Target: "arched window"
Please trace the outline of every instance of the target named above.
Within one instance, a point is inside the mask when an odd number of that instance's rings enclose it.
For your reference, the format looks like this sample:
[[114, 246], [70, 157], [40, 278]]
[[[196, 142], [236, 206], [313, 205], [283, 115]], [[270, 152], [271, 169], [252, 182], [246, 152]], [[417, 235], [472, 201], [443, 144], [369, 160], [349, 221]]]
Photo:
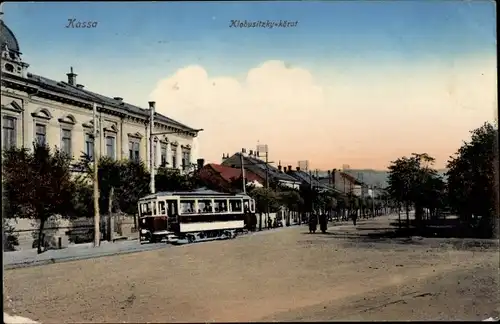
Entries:
[[6, 65], [5, 63], [5, 68], [7, 72], [9, 72], [13, 73], [14, 71], [14, 66], [12, 64], [8, 63]]

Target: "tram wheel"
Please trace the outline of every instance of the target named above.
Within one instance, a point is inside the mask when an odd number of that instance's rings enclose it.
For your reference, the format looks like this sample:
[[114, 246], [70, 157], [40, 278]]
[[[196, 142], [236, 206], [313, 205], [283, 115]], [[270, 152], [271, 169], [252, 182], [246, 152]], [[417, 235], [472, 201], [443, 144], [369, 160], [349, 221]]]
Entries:
[[194, 236], [192, 235], [188, 235], [187, 238], [189, 243], [193, 243], [195, 240]]

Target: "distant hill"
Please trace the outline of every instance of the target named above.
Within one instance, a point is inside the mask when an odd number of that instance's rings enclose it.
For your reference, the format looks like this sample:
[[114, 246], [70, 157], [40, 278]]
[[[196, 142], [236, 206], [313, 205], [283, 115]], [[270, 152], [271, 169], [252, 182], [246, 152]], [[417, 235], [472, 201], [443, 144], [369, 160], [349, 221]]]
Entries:
[[[378, 186], [383, 188], [387, 186], [387, 181], [388, 173], [387, 171], [367, 169], [351, 169], [346, 172], [361, 181], [369, 185]], [[443, 169], [437, 171], [443, 177], [447, 170]], [[322, 176], [327, 176], [327, 171], [321, 171], [318, 173]]]

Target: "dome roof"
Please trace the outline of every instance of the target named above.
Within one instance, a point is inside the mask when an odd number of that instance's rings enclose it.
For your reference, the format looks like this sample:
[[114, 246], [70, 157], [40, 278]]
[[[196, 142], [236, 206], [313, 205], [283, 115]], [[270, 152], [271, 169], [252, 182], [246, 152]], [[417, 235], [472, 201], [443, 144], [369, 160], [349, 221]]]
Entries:
[[13, 32], [4, 24], [3, 20], [1, 20], [0, 23], [0, 34], [1, 44], [1, 48], [2, 50], [6, 44], [8, 48], [8, 49], [19, 53], [20, 51], [18, 42]]

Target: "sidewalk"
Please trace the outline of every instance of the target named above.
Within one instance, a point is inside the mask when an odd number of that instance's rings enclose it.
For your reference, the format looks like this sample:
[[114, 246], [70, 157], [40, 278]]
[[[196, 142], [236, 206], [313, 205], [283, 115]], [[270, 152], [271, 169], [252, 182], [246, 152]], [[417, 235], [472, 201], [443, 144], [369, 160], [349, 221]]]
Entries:
[[58, 250], [49, 250], [41, 254], [37, 254], [37, 250], [35, 249], [7, 252], [3, 252], [4, 262], [4, 269], [9, 269], [54, 263], [58, 261], [71, 261], [128, 253], [154, 250], [164, 248], [170, 246], [164, 243], [148, 244], [141, 245], [138, 240], [133, 240], [129, 241], [122, 241], [111, 243], [106, 241], [102, 242], [100, 246], [96, 248], [93, 247], [93, 243], [78, 244], [72, 245], [66, 248]]

